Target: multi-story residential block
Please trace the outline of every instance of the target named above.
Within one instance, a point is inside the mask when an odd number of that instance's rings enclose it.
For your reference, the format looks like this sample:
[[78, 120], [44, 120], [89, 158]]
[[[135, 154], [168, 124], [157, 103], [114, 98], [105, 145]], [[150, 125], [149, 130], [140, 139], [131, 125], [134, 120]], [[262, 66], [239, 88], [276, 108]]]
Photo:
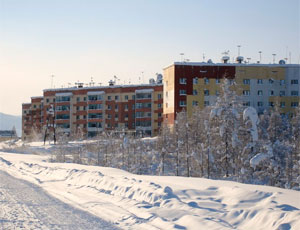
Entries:
[[43, 97], [31, 97], [31, 103], [26, 103], [22, 104], [22, 137], [27, 137], [33, 134], [33, 130], [34, 131], [38, 133], [42, 131], [43, 123], [43, 118], [42, 120], [43, 112]]
[[[24, 140], [31, 132], [31, 127], [36, 127], [36, 130], [40, 131], [42, 126], [51, 126], [53, 121], [56, 129], [61, 129], [66, 133], [75, 134], [81, 131], [91, 137], [105, 130], [129, 130], [149, 136], [156, 135], [162, 122], [163, 106], [163, 86], [160, 82], [156, 83], [152, 81], [152, 84], [136, 85], [115, 85], [96, 87], [84, 87], [80, 85], [77, 87], [54, 89], [44, 89], [43, 96], [39, 98], [39, 105], [36, 98], [32, 98], [31, 104], [23, 104], [23, 129], [22, 136]], [[37, 113], [40, 117], [39, 121]]]
[[299, 98], [300, 86], [300, 65], [292, 64], [285, 64], [282, 60], [279, 64], [264, 64], [220, 63], [216, 64], [212, 63], [190, 63], [176, 62], [164, 69], [164, 119], [167, 119], [170, 124], [173, 124], [177, 113], [184, 109], [190, 114], [195, 106], [202, 108], [206, 106], [214, 105], [221, 91], [220, 84], [225, 77], [234, 81], [237, 94], [241, 96], [244, 106], [251, 106], [257, 109], [259, 114], [265, 110], [275, 106], [275, 104], [279, 105], [281, 114], [293, 115], [293, 109], [299, 105], [300, 97]]

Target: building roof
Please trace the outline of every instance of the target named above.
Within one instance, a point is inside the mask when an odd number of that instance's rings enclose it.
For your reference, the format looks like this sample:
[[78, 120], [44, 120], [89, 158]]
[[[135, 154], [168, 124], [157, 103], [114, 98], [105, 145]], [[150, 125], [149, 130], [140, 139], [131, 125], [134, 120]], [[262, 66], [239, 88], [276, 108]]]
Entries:
[[163, 84], [134, 84], [132, 85], [122, 85], [104, 86], [91, 86], [79, 88], [77, 87], [60, 88], [50, 89], [44, 89], [43, 92], [54, 91], [66, 91], [83, 90], [83, 89], [88, 90], [93, 89], [93, 90], [97, 89], [102, 90], [102, 89], [115, 88], [128, 88], [135, 87], [139, 88], [148, 87], [163, 86]]
[[174, 65], [181, 66], [237, 66], [241, 67], [246, 66], [265, 67], [296, 67], [300, 68], [300, 65], [298, 64], [270, 64], [252, 63], [248, 64], [242, 63], [216, 63], [198, 62], [175, 62], [169, 65], [162, 69], [166, 69]]

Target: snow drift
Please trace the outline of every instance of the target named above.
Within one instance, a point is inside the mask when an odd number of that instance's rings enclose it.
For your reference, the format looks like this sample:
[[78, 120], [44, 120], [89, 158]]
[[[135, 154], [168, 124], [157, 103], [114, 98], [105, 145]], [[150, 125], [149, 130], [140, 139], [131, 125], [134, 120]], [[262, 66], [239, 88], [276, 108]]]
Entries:
[[47, 163], [47, 156], [22, 155], [16, 154], [0, 153], [0, 165], [2, 169], [17, 177], [28, 180], [37, 184], [56, 197], [64, 201], [114, 223], [122, 228], [129, 229], [251, 229], [300, 229], [300, 205], [299, 200], [300, 192], [265, 186], [249, 185], [226, 181], [219, 181], [197, 178], [143, 176], [131, 174], [118, 169], [71, 164], [53, 163]]

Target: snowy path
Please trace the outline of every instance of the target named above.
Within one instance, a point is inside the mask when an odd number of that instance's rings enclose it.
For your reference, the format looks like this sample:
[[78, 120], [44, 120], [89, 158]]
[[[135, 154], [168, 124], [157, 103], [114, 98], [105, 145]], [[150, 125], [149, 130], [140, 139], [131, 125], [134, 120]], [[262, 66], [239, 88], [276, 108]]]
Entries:
[[57, 199], [50, 196], [42, 189], [35, 185], [25, 181], [15, 178], [0, 170], [0, 229], [4, 230], [23, 229], [29, 230], [34, 229], [48, 230], [69, 229], [75, 230], [78, 229], [90, 230], [95, 229], [118, 229], [107, 222], [86, 212], [82, 211], [62, 202]]

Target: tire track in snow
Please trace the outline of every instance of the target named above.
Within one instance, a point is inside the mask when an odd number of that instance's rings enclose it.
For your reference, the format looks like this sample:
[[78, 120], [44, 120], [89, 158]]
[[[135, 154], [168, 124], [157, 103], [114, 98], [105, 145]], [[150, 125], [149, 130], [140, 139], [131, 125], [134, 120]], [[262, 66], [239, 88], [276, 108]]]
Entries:
[[75, 208], [47, 194], [44, 190], [37, 186], [28, 182], [15, 178], [5, 172], [0, 170], [0, 228], [4, 230], [19, 229], [34, 230], [32, 229], [51, 230], [71, 230], [87, 229], [91, 230], [96, 229], [119, 229], [110, 223], [103, 220], [91, 214]]

